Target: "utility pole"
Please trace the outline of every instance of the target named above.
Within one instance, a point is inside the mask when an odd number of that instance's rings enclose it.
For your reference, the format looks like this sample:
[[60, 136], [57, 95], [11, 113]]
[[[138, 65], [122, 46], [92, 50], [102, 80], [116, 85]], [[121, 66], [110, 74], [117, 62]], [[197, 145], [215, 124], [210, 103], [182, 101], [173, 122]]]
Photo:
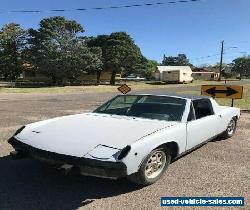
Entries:
[[223, 61], [224, 47], [224, 39], [221, 43], [221, 52], [220, 63], [219, 72], [219, 76], [218, 81], [221, 81], [222, 65]]

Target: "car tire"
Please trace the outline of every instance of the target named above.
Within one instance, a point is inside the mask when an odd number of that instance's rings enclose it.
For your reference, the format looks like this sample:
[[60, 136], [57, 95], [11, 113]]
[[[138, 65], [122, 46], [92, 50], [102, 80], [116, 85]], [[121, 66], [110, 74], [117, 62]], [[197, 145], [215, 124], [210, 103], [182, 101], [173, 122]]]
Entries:
[[226, 130], [223, 132], [222, 137], [224, 139], [231, 138], [234, 134], [236, 130], [237, 120], [234, 118], [232, 118], [229, 123]]
[[139, 169], [139, 171], [129, 176], [128, 175], [128, 180], [137, 184], [145, 186], [150, 185], [154, 183], [159, 180], [166, 170], [171, 161], [171, 153], [168, 148], [161, 148], [163, 147], [152, 150], [150, 153], [143, 161]]

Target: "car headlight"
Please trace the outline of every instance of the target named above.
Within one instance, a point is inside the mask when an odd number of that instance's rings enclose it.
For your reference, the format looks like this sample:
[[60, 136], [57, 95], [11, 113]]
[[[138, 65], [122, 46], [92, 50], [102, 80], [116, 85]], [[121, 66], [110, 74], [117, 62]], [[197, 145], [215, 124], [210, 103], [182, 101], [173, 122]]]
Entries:
[[24, 126], [21, 127], [17, 130], [16, 131], [14, 134], [14, 136], [20, 133], [21, 133], [21, 131], [26, 127]]
[[127, 155], [131, 149], [131, 146], [127, 145], [129, 146], [127, 146], [123, 149], [121, 150], [119, 155], [118, 156], [118, 160], [120, 160], [127, 156]]
[[89, 155], [94, 158], [97, 159], [101, 159], [103, 160], [111, 158], [112, 156], [118, 152], [120, 152], [120, 150], [115, 148], [114, 148], [104, 145], [98, 144], [95, 148], [88, 152], [88, 156]]

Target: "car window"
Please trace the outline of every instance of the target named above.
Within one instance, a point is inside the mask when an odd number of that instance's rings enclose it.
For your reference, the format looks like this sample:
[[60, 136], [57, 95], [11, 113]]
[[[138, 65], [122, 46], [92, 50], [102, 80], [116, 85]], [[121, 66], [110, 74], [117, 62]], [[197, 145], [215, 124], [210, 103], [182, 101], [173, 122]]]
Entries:
[[111, 114], [124, 115], [125, 115], [127, 111], [132, 105], [137, 99], [138, 101], [138, 97], [133, 95], [128, 95], [130, 96], [119, 96], [112, 99], [108, 102], [103, 105], [96, 110], [95, 111], [95, 112]]
[[195, 100], [193, 101], [193, 105], [195, 112], [196, 119], [199, 119], [207, 116], [215, 114], [214, 113], [212, 107], [211, 101], [208, 99], [198, 99], [200, 100]]
[[128, 116], [132, 116], [146, 118], [162, 120], [173, 121], [181, 121], [183, 111], [184, 111], [185, 106], [178, 104], [158, 103], [135, 103], [130, 109], [127, 114]]
[[129, 107], [137, 100], [137, 97], [135, 96], [125, 96], [123, 97], [118, 97], [107, 107], [110, 109], [122, 108]]
[[125, 96], [120, 96], [116, 97], [100, 107], [93, 112], [120, 115], [130, 116], [143, 118], [163, 120], [170, 121], [181, 121], [184, 110], [185, 109], [186, 101], [185, 99], [172, 97], [162, 96], [140, 95], [129, 95]]
[[145, 96], [147, 97], [143, 97], [140, 101], [137, 102], [142, 103], [159, 103], [163, 104], [167, 103], [168, 104], [172, 104], [181, 105], [183, 100], [182, 99], [178, 99], [173, 97], [174, 98], [163, 96]]
[[195, 120], [195, 115], [192, 103], [190, 105], [190, 109], [187, 121], [191, 121]]

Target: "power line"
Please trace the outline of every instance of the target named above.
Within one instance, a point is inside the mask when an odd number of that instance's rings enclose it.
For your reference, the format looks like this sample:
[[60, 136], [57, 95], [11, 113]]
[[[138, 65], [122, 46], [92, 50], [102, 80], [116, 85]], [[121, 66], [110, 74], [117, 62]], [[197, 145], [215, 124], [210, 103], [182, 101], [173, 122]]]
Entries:
[[[236, 48], [229, 47], [225, 49], [224, 50], [223, 55], [237, 54], [248, 54], [250, 50], [246, 49], [247, 50], [242, 49], [240, 50], [235, 47]], [[217, 54], [213, 54], [200, 57], [192, 58], [189, 59], [192, 61], [208, 60], [219, 58], [220, 53], [215, 53]], [[231, 52], [233, 51], [229, 52], [227, 51], [230, 49], [235, 49], [238, 51]], [[234, 55], [236, 56], [238, 55]]]
[[192, 60], [199, 60], [210, 59], [221, 54], [218, 53], [216, 54], [214, 54], [200, 57], [189, 59]]
[[[250, 53], [245, 52], [245, 56], [244, 54], [232, 55], [227, 55], [223, 57], [223, 58], [226, 63], [235, 59], [239, 57], [247, 56], [250, 55]], [[214, 62], [213, 63], [217, 61], [218, 59], [219, 61], [219, 56], [215, 58], [210, 58], [205, 60], [193, 61], [190, 59], [191, 61], [192, 62], [197, 65], [197, 64], [201, 64], [201, 62], [205, 63], [209, 62], [208, 63]]]
[[101, 7], [83, 8], [67, 9], [63, 9], [57, 8], [59, 9], [43, 10], [14, 10], [4, 11], [0, 11], [0, 15], [2, 13], [35, 13], [54, 12], [68, 12], [79, 11], [98, 10], [114, 9], [131, 8], [141, 7], [150, 6], [164, 5], [171, 4], [187, 3], [198, 2], [202, 0], [172, 0], [174, 1], [161, 2], [147, 3], [135, 4], [127, 5], [113, 6]]

